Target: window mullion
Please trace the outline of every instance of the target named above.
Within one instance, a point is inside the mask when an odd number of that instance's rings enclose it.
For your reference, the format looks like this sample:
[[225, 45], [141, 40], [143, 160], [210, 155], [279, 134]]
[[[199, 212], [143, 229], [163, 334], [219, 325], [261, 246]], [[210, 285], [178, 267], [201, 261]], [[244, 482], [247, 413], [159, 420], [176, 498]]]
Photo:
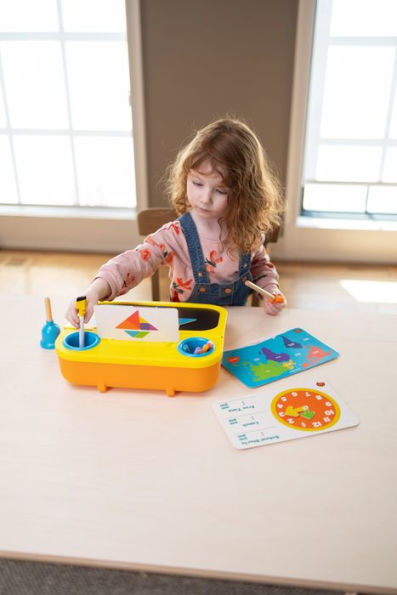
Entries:
[[380, 182], [382, 181], [383, 177], [387, 149], [390, 144], [395, 144], [390, 142], [390, 130], [392, 118], [394, 102], [394, 99], [397, 92], [397, 46], [394, 53], [394, 61], [390, 95], [388, 104], [384, 138], [380, 166]]
[[73, 129], [70, 96], [67, 71], [65, 41], [63, 36], [64, 28], [63, 24], [62, 5], [61, 0], [57, 0], [57, 5], [61, 36], [60, 42], [61, 44], [61, 51], [64, 79], [66, 100], [69, 130], [69, 135], [71, 148], [75, 194], [75, 198], [74, 205], [80, 205], [80, 199], [78, 182], [76, 158], [75, 151]]
[[320, 131], [322, 111], [322, 99], [324, 95], [324, 91], [326, 68], [325, 69], [329, 39], [329, 35], [332, 5], [331, 0], [326, 1], [328, 2], [317, 3], [316, 12], [316, 53], [312, 52], [312, 65], [311, 63], [312, 77], [308, 110], [310, 114], [310, 121], [307, 131], [307, 136], [304, 167], [305, 177], [314, 178], [315, 176], [317, 160], [317, 150], [321, 139]]
[[17, 169], [16, 159], [14, 147], [13, 137], [10, 119], [7, 96], [2, 64], [1, 49], [0, 45], [0, 87], [2, 91], [3, 95], [4, 108], [6, 120], [6, 129], [9, 142], [10, 149], [12, 162], [17, 194], [17, 204], [22, 204], [20, 188]]

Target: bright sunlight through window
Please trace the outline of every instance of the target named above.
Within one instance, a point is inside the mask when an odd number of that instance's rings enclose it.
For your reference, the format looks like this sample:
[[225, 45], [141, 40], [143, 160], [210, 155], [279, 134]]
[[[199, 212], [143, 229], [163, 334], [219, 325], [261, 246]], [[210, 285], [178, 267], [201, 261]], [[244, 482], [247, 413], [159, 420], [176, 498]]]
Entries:
[[384, 219], [397, 217], [397, 0], [318, 0], [316, 6], [315, 27], [306, 132], [302, 211], [303, 215], [343, 213], [348, 216]]
[[125, 4], [122, 0], [0, 0], [0, 204], [102, 207], [134, 207], [136, 202], [131, 110], [129, 102], [130, 91], [126, 29]]
[[360, 302], [387, 303], [393, 303], [397, 304], [397, 282], [381, 282], [362, 280], [341, 280], [340, 282], [343, 288], [355, 299]]

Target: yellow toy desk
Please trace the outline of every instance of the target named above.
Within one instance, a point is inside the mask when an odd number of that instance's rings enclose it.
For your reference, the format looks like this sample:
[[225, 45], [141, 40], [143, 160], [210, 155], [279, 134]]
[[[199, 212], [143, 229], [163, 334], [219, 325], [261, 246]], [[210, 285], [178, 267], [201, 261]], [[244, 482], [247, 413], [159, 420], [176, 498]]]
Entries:
[[[159, 302], [101, 302], [100, 304], [119, 306], [124, 305], [139, 307], [174, 308], [178, 309], [179, 329], [179, 342], [145, 342], [99, 338], [94, 328], [86, 333], [86, 347], [78, 349], [78, 333], [75, 329], [63, 328], [55, 344], [61, 371], [66, 380], [77, 385], [97, 386], [98, 390], [105, 391], [110, 387], [165, 390], [168, 396], [173, 396], [178, 391], [203, 392], [215, 385], [219, 375], [222, 355], [227, 312], [223, 307], [211, 305]], [[206, 345], [208, 350], [198, 354], [194, 353], [196, 345]]]

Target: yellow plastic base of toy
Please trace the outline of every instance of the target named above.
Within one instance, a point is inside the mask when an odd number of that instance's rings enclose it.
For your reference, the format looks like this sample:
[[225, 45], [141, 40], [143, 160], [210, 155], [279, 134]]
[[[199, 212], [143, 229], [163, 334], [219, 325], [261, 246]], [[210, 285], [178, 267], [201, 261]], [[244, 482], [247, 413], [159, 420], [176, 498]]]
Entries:
[[61, 371], [66, 380], [77, 385], [96, 386], [101, 393], [112, 387], [142, 389], [148, 389], [150, 383], [150, 390], [165, 390], [168, 396], [174, 396], [176, 392], [205, 392], [214, 385], [218, 379], [220, 368], [220, 363], [204, 369], [162, 368], [158, 367], [138, 366], [110, 364], [81, 363], [77, 366], [73, 361], [59, 360]]
[[[227, 311], [223, 308], [213, 305], [154, 302], [112, 302], [115, 308], [125, 305], [134, 307], [177, 308], [184, 322], [179, 328], [179, 342], [145, 342], [107, 338], [99, 339], [95, 329], [88, 333], [94, 341], [93, 346], [80, 350], [70, 343], [72, 335], [78, 335], [76, 329], [64, 328], [56, 340], [55, 346], [62, 374], [66, 380], [75, 385], [92, 386], [103, 392], [110, 388], [122, 388], [156, 390], [163, 390], [171, 397], [177, 392], [203, 392], [212, 388], [218, 379], [220, 371]], [[186, 348], [186, 342], [197, 341], [211, 342], [213, 348], [197, 356]], [[193, 320], [190, 326], [185, 321]]]

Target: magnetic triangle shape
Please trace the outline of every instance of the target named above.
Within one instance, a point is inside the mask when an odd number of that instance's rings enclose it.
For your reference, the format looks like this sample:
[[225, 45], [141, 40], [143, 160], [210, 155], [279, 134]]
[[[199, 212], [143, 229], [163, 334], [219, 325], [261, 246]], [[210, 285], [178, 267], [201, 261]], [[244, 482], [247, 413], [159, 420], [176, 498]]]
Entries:
[[194, 322], [198, 320], [195, 318], [179, 318], [179, 326], [181, 326], [187, 324], [191, 322]]
[[125, 332], [132, 337], [138, 339], [145, 337], [148, 333], [147, 331], [136, 331], [126, 330]]
[[133, 329], [138, 330], [140, 327], [140, 321], [139, 314], [138, 310], [137, 310], [127, 318], [118, 325], [117, 324], [116, 328], [123, 329]]
[[159, 330], [151, 324], [147, 322], [147, 321], [140, 317], [139, 320], [140, 324], [139, 328], [141, 329], [148, 330]]

